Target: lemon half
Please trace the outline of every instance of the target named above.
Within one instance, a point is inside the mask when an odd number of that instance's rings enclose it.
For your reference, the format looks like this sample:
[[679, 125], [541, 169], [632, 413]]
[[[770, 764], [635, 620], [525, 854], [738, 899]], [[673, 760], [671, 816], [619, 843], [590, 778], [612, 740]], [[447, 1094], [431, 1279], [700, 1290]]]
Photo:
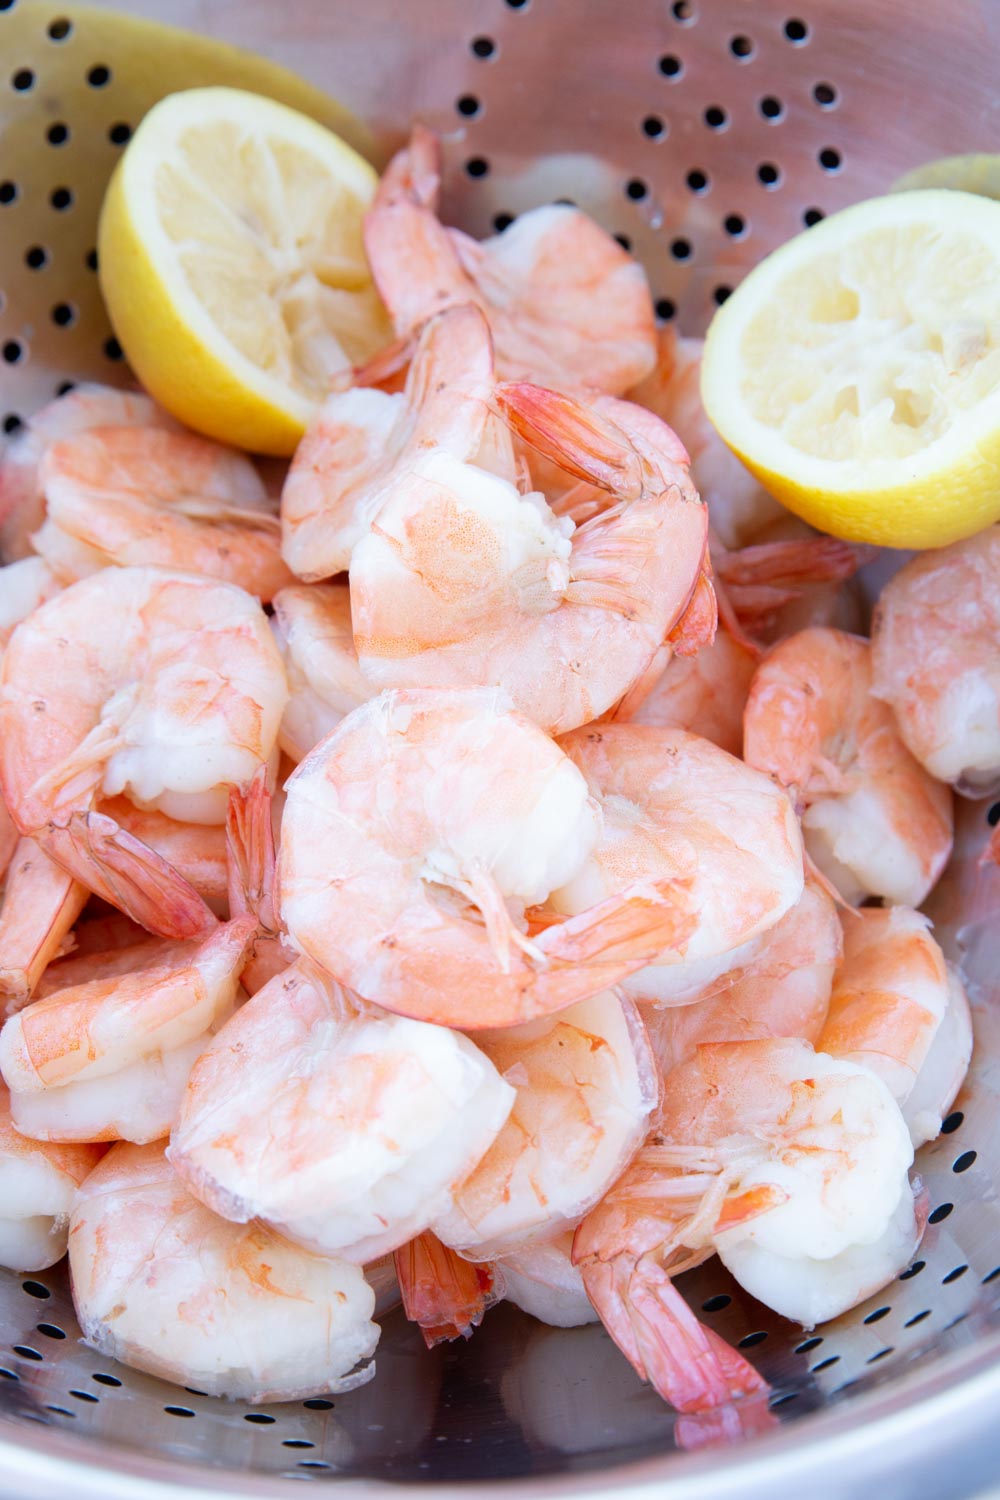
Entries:
[[702, 368], [702, 396], [708, 415], [730, 447], [780, 501], [815, 526], [842, 538], [904, 548], [941, 546], [980, 530], [1000, 516], [1000, 203], [960, 191], [926, 190], [894, 194], [850, 207], [797, 236], [758, 265], [717, 313], [708, 332]]
[[362, 219], [376, 189], [376, 172], [352, 148], [315, 121], [273, 100], [232, 88], [202, 88], [169, 95], [146, 114], [114, 173], [102, 208], [98, 243], [101, 287], [115, 332], [137, 377], [155, 398], [191, 428], [254, 452], [292, 453], [334, 370], [367, 359], [391, 334], [370, 277], [362, 245]]

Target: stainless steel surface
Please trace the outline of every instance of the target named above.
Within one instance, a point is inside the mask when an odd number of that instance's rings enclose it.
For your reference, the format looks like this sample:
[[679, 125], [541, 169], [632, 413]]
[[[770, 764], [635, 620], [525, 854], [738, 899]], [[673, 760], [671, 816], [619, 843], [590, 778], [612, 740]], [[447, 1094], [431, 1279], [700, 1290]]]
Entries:
[[[339, 1480], [342, 1493], [371, 1495], [407, 1479], [460, 1496], [517, 1481], [520, 1493], [782, 1497], [802, 1494], [962, 1497], [985, 1493], [1000, 1474], [1000, 1210], [997, 1205], [1000, 1035], [995, 967], [1000, 877], [975, 865], [988, 826], [986, 805], [961, 806], [961, 861], [930, 905], [951, 954], [963, 957], [976, 1004], [977, 1064], [943, 1136], [920, 1156], [934, 1219], [911, 1272], [853, 1313], [808, 1336], [765, 1311], [712, 1265], [684, 1279], [684, 1292], [711, 1325], [749, 1351], [772, 1384], [781, 1431], [731, 1448], [706, 1421], [676, 1418], [637, 1380], [598, 1328], [554, 1331], [502, 1307], [469, 1344], [428, 1353], [397, 1316], [387, 1321], [375, 1383], [332, 1402], [250, 1409], [212, 1401], [110, 1365], [81, 1345], [62, 1273], [0, 1278], [0, 1496], [292, 1495], [291, 1480]], [[897, 175], [929, 157], [999, 147], [1000, 4], [852, 0], [627, 0], [294, 0], [142, 0], [126, 9], [255, 46], [339, 95], [371, 125], [384, 152], [417, 116], [443, 130], [448, 144], [447, 214], [479, 234], [534, 203], [569, 196], [628, 239], [647, 266], [661, 312], [700, 330], [723, 287], [810, 216], [886, 188]], [[106, 42], [95, 56], [87, 12], [38, 0], [0, 0], [0, 416], [10, 428], [71, 378], [123, 379], [87, 262], [102, 185], [121, 147], [108, 134], [122, 120], [115, 91], [127, 58]], [[112, 74], [99, 89], [85, 81], [96, 63]], [[15, 89], [13, 75], [29, 67], [33, 86]], [[61, 145], [45, 137], [53, 122], [68, 129]]]

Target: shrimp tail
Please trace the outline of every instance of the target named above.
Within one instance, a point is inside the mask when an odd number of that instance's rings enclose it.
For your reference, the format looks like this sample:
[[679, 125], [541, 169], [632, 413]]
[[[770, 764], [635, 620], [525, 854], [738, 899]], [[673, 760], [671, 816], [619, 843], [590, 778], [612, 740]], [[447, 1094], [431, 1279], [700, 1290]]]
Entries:
[[417, 337], [411, 333], [405, 333], [391, 341], [362, 365], [354, 367], [353, 371], [344, 371], [333, 379], [343, 382], [331, 388], [344, 390], [360, 387], [376, 387], [390, 394], [402, 391], [405, 385], [405, 378], [414, 355]]
[[748, 546], [731, 552], [717, 544], [714, 550], [715, 566], [736, 617], [747, 629], [763, 625], [773, 612], [800, 597], [805, 587], [813, 583], [846, 581], [873, 555], [871, 549], [827, 536], [817, 536]]
[[690, 599], [685, 609], [670, 631], [667, 639], [675, 654], [682, 657], [695, 656], [700, 649], [711, 645], [715, 638], [719, 620], [719, 608], [711, 575], [710, 568], [703, 568], [696, 582]]
[[653, 961], [666, 950], [681, 948], [695, 929], [697, 918], [685, 905], [686, 882], [673, 880], [635, 883], [578, 915], [548, 929], [539, 942], [550, 963], [561, 962], [577, 965], [600, 962], [610, 965], [631, 964], [640, 967]]
[[217, 925], [216, 917], [192, 885], [160, 855], [105, 814], [93, 812], [76, 812], [62, 825], [51, 825], [35, 837], [47, 854], [93, 893], [101, 896], [151, 932], [180, 940], [205, 935]]
[[674, 1425], [674, 1439], [677, 1447], [685, 1451], [694, 1451], [711, 1446], [732, 1446], [774, 1430], [780, 1426], [780, 1420], [768, 1403], [769, 1392], [766, 1390], [735, 1403], [709, 1411], [680, 1415]]
[[568, 473], [608, 491], [625, 500], [638, 499], [644, 493], [646, 476], [640, 455], [622, 430], [594, 409], [565, 394], [523, 381], [498, 383], [496, 394], [512, 426], [521, 438]]
[[420, 1326], [427, 1347], [432, 1348], [440, 1342], [470, 1337], [490, 1307], [500, 1300], [502, 1291], [492, 1266], [465, 1260], [440, 1242], [430, 1231], [426, 1231], [395, 1251], [394, 1260], [406, 1317]]
[[714, 1234], [746, 1223], [788, 1201], [788, 1193], [776, 1185], [760, 1184], [740, 1194], [727, 1197], [714, 1226]]
[[62, 868], [53, 862], [31, 838], [21, 838], [10, 863], [0, 914], [0, 996], [5, 997], [8, 1014], [18, 1010], [29, 1001], [48, 965], [57, 954], [88, 899], [89, 891]]
[[983, 851], [978, 862], [980, 868], [990, 863], [1000, 867], [1000, 823], [994, 827], [990, 840]]
[[276, 855], [266, 766], [261, 766], [246, 789], [231, 787], [227, 810], [226, 841], [229, 903], [231, 916], [249, 916], [256, 922], [256, 930], [241, 981], [250, 994], [254, 994], [275, 975], [284, 971], [295, 958], [284, 946], [275, 900], [275, 877]]

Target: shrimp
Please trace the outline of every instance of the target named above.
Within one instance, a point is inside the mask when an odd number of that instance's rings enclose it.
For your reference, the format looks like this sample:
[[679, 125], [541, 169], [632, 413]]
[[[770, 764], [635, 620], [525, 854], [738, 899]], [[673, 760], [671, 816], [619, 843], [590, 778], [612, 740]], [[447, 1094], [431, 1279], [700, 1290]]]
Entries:
[[408, 1319], [420, 1326], [427, 1347], [432, 1348], [440, 1342], [470, 1337], [490, 1307], [500, 1300], [503, 1293], [492, 1266], [466, 1260], [441, 1243], [433, 1233], [425, 1231], [398, 1249], [394, 1257], [405, 1312]]
[[70, 1223], [69, 1252], [74, 1302], [84, 1339], [91, 1347], [134, 1368], [206, 1393], [259, 1404], [351, 1390], [371, 1379], [379, 1329], [371, 1320], [376, 1297], [357, 1266], [301, 1250], [259, 1223], [239, 1227], [217, 1217], [192, 1197], [169, 1163], [160, 1144], [141, 1146], [124, 1143], [114, 1146], [78, 1192]]
[[436, 215], [441, 165], [440, 141], [429, 130], [416, 125], [408, 144], [386, 168], [364, 226], [365, 248], [378, 289], [399, 336], [408, 337], [436, 312], [459, 303], [477, 303], [490, 321], [501, 378], [534, 380], [563, 389], [587, 388], [620, 396], [653, 368], [656, 347], [655, 318], [644, 269], [602, 228], [575, 207], [552, 204], [526, 212], [498, 236], [480, 242], [440, 224]]
[[915, 1147], [937, 1135], [948, 1098], [940, 1112], [922, 1107], [917, 1120], [911, 1122], [906, 1105], [931, 1051], [950, 1004], [957, 979], [950, 974], [941, 949], [931, 935], [928, 918], [901, 905], [885, 909], [865, 909], [848, 916], [844, 926], [844, 956], [834, 979], [828, 1017], [817, 1044], [819, 1050], [863, 1064], [885, 1081], [910, 1125]]
[[600, 1205], [583, 1220], [575, 1235], [573, 1255], [590, 1298], [606, 1327], [638, 1373], [681, 1411], [706, 1410], [763, 1388], [762, 1378], [712, 1331], [701, 1326], [672, 1284], [672, 1278], [716, 1250], [738, 1281], [769, 1307], [808, 1326], [855, 1304], [891, 1275], [886, 1256], [902, 1266], [919, 1236], [908, 1174], [913, 1149], [898, 1107], [881, 1080], [855, 1064], [826, 1057], [800, 1039], [772, 1039], [705, 1045], [669, 1074], [648, 1141]]
[[34, 548], [64, 582], [72, 582], [110, 565], [179, 567], [235, 584], [266, 601], [292, 578], [280, 555], [280, 523], [260, 476], [247, 456], [191, 433], [132, 427], [99, 427], [57, 442], [46, 450], [39, 465], [39, 481], [45, 494], [46, 522], [31, 536]]
[[66, 1252], [69, 1216], [76, 1190], [99, 1162], [105, 1148], [98, 1145], [54, 1145], [27, 1139], [12, 1124], [7, 1088], [0, 1082], [0, 1261], [0, 1265], [21, 1272], [41, 1271], [57, 1263]]
[[589, 998], [555, 1015], [501, 1031], [472, 1035], [516, 1094], [511, 1112], [493, 1143], [454, 1193], [450, 1208], [432, 1221], [437, 1238], [469, 1258], [487, 1261], [534, 1240], [549, 1239], [573, 1224], [602, 1197], [643, 1140], [658, 1094], [653, 1058], [638, 1014], [625, 998], [609, 991]]
[[800, 813], [807, 852], [849, 903], [875, 895], [897, 904], [919, 906], [947, 864], [952, 845], [952, 811], [950, 791], [933, 780], [909, 753], [899, 736], [890, 708], [871, 695], [872, 668], [869, 642], [837, 631], [815, 627], [781, 641], [760, 665], [752, 683], [744, 718], [744, 759], [789, 790]]
[[642, 409], [603, 396], [586, 403], [533, 385], [498, 385], [496, 395], [512, 426], [566, 470], [606, 490], [609, 505], [580, 526], [552, 511], [540, 494], [520, 494], [513, 470], [490, 473], [439, 448], [419, 455], [382, 505], [372, 529], [353, 550], [350, 572], [352, 615], [359, 662], [366, 677], [380, 687], [502, 686], [520, 710], [550, 732], [565, 732], [602, 714], [629, 690], [676, 627], [694, 618], [698, 645], [715, 634], [714, 596], [706, 574], [707, 515], [688, 478], [684, 452], [673, 433]]
[[294, 585], [283, 589], [274, 597], [272, 626], [286, 670], [289, 686], [289, 696], [279, 731], [280, 748], [297, 763], [350, 712], [373, 695], [373, 687], [361, 673], [354, 644], [349, 590], [345, 585], [334, 583], [322, 585]]
[[679, 728], [701, 736], [737, 758], [742, 754], [744, 706], [758, 658], [752, 649], [721, 628], [713, 642], [693, 655], [674, 657], [649, 691], [636, 702], [626, 697], [613, 713], [614, 721], [654, 726]]
[[166, 944], [151, 955], [144, 944], [89, 961], [99, 976], [40, 998], [6, 1022], [0, 1034], [0, 1071], [10, 1091], [12, 1117], [17, 1130], [36, 1139], [69, 1142], [127, 1139], [143, 1144], [167, 1135], [177, 1114], [189, 1071], [211, 1036], [233, 1012], [239, 975], [254, 928], [250, 919], [220, 925], [202, 942]]
[[34, 556], [24, 558], [0, 568], [0, 654], [17, 625], [43, 603], [57, 595], [63, 583], [41, 557]]
[[834, 975], [843, 951], [842, 931], [835, 904], [819, 882], [808, 878], [801, 899], [757, 942], [743, 964], [710, 985], [688, 1005], [667, 1007], [643, 1006], [642, 1015], [662, 1076], [694, 1056], [700, 1044], [784, 1037], [802, 1038], [817, 1046], [828, 1012]]
[[573, 917], [633, 881], [656, 878], [684, 884], [695, 924], [685, 944], [657, 955], [652, 966], [621, 981], [632, 998], [670, 1004], [694, 998], [711, 979], [733, 967], [745, 945], [775, 925], [800, 898], [803, 888], [803, 855], [797, 820], [786, 795], [765, 778], [708, 742], [682, 730], [617, 724], [576, 730], [560, 742], [604, 811], [604, 828], [600, 841], [591, 848], [571, 879], [549, 897], [552, 908]]
[[875, 611], [872, 636], [873, 693], [892, 707], [903, 742], [930, 774], [972, 798], [997, 794], [1000, 784], [1000, 526], [996, 525], [945, 549], [923, 553], [910, 561], [884, 586]]
[[709, 421], [701, 401], [699, 385], [703, 340], [679, 337], [673, 327], [668, 325], [659, 331], [656, 367], [652, 373], [628, 393], [629, 399], [651, 410], [679, 434], [690, 454], [692, 479], [709, 509], [712, 526], [725, 547], [734, 549], [747, 544], [771, 521], [786, 514], [723, 441]]
[[816, 534], [804, 528], [806, 534], [747, 545], [735, 550], [724, 549], [716, 540], [711, 547], [712, 564], [719, 586], [741, 629], [762, 639], [774, 625], [783, 609], [799, 604], [811, 587], [835, 588], [853, 577], [868, 555], [866, 549], [830, 536]]
[[147, 846], [94, 806], [100, 798], [121, 794], [183, 822], [219, 823], [225, 819], [229, 783], [242, 784], [271, 756], [287, 694], [284, 671], [264, 613], [257, 602], [235, 586], [169, 570], [112, 568], [72, 585], [22, 623], [4, 653], [0, 671], [0, 788], [14, 822], [72, 875], [154, 932], [181, 938], [198, 936], [216, 920], [191, 885]]
[[504, 1297], [533, 1317], [551, 1326], [566, 1328], [580, 1326], [600, 1320], [589, 1300], [579, 1268], [572, 1263], [573, 1228], [546, 1241], [530, 1243], [500, 1258], [495, 1264], [503, 1289]]
[[396, 1013], [462, 1027], [510, 1026], [557, 1010], [611, 985], [686, 937], [691, 924], [677, 883], [648, 877], [621, 883], [607, 899], [570, 920], [541, 911], [532, 937], [525, 913], [571, 879], [600, 837], [602, 815], [574, 764], [540, 729], [512, 710], [503, 694], [484, 690], [389, 692], [356, 710], [300, 764], [287, 783], [277, 883], [280, 910], [292, 944], [354, 991]]
[[99, 811], [150, 848], [186, 879], [216, 915], [222, 917], [227, 915], [228, 893], [228, 875], [225, 828], [217, 824], [178, 821], [153, 808], [137, 807], [125, 794], [98, 802]]
[[32, 838], [20, 838], [8, 867], [0, 909], [0, 1000], [4, 1009], [15, 1010], [26, 1004], [36, 990], [48, 966], [60, 951], [88, 899], [89, 892], [85, 886], [47, 856]]
[[[866, 634], [868, 614], [864, 594], [857, 576], [838, 577], [836, 565], [827, 577], [817, 568], [815, 577], [800, 577], [795, 587], [788, 590], [790, 595], [762, 620], [758, 620], [755, 631], [756, 640], [769, 644], [812, 626], [822, 626], [857, 634]], [[776, 542], [830, 541], [830, 538], [817, 538], [816, 532], [804, 522], [789, 513], [785, 513], [755, 534], [754, 545], [743, 552], [743, 557]], [[853, 556], [847, 553], [851, 567], [867, 562], [870, 549], [852, 545]]]
[[32, 555], [31, 535], [43, 524], [45, 511], [39, 465], [49, 445], [92, 428], [109, 426], [163, 429], [174, 432], [181, 430], [175, 420], [145, 395], [84, 382], [38, 411], [5, 445], [0, 462], [0, 560], [10, 563]]
[[297, 966], [276, 977], [234, 1015], [193, 1067], [169, 1151], [170, 1159], [190, 1190], [213, 1211], [239, 1223], [259, 1217], [304, 1248], [363, 1264], [398, 1247], [428, 1226], [449, 1205], [453, 1191], [492, 1143], [512, 1107], [514, 1093], [482, 1051], [453, 1030], [361, 1009], [341, 987], [323, 982]]

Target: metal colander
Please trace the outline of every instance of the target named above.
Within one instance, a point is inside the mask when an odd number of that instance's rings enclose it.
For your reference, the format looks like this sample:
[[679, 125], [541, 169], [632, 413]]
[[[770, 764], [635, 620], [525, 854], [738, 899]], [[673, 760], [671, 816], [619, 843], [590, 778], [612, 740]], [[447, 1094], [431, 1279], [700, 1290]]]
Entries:
[[[131, 0], [128, 26], [110, 12], [38, 0], [0, 0], [0, 420], [8, 431], [73, 379], [128, 380], [96, 291], [95, 220], [105, 180], [139, 116], [162, 92], [187, 85], [233, 81], [281, 95], [283, 82], [224, 52], [135, 25], [142, 15], [252, 47], [340, 97], [372, 130], [371, 152], [381, 160], [419, 117], [446, 139], [446, 218], [485, 235], [533, 204], [571, 198], [617, 234], [647, 265], [659, 315], [697, 333], [743, 272], [769, 249], [831, 210], [887, 188], [899, 174], [933, 157], [999, 147], [1000, 3], [983, 0], [448, 0]], [[1000, 875], [975, 868], [991, 815], [986, 804], [962, 804], [956, 864], [929, 904], [950, 957], [962, 960], [976, 1010], [977, 1062], [939, 1140], [919, 1155], [932, 1213], [918, 1260], [874, 1299], [809, 1335], [762, 1309], [711, 1262], [680, 1283], [701, 1316], [757, 1363], [772, 1385], [779, 1431], [732, 1447], [698, 1419], [678, 1419], [638, 1380], [599, 1327], [555, 1331], [503, 1305], [469, 1344], [427, 1351], [397, 1313], [386, 1321], [375, 1381], [349, 1395], [257, 1409], [212, 1400], [113, 1365], [81, 1344], [63, 1271], [0, 1278], [0, 1493], [3, 1497], [293, 1495], [291, 1481], [338, 1482], [341, 1492], [370, 1495], [407, 1480], [452, 1494], [496, 1488], [550, 1495], [825, 1496], [867, 1493], [953, 1497], [987, 1493], [1000, 1477], [1000, 1158], [992, 1149], [1000, 1111], [1000, 996], [995, 981]]]

